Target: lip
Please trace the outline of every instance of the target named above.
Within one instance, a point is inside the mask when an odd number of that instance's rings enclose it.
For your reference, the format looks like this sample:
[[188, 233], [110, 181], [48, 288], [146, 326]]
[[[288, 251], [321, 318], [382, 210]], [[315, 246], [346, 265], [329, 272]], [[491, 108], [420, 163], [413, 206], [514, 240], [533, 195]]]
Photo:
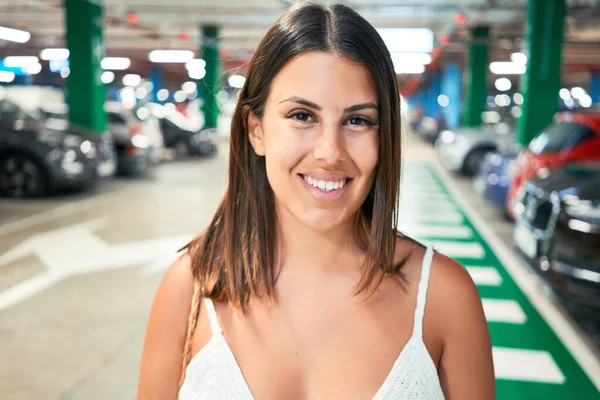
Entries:
[[[309, 192], [315, 199], [322, 201], [335, 201], [340, 199], [346, 193], [347, 189], [352, 183], [353, 180], [350, 178], [344, 178], [343, 176], [337, 180], [347, 179], [343, 188], [335, 190], [329, 192], [325, 192], [309, 184], [304, 178], [302, 174], [298, 174], [297, 176], [301, 183]], [[335, 181], [337, 179], [326, 179]], [[314, 178], [313, 174], [307, 176], [310, 176]]]

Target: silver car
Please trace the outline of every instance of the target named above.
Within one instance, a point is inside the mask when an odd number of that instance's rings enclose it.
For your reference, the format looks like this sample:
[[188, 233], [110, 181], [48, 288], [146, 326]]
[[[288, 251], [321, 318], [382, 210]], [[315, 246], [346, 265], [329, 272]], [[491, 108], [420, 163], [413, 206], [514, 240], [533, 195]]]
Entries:
[[509, 127], [499, 124], [493, 127], [471, 128], [462, 128], [453, 131], [449, 130], [441, 132], [435, 146], [439, 153], [442, 163], [447, 169], [461, 173], [468, 176], [473, 176], [488, 153], [496, 151], [506, 151], [517, 150], [516, 139], [516, 132]]

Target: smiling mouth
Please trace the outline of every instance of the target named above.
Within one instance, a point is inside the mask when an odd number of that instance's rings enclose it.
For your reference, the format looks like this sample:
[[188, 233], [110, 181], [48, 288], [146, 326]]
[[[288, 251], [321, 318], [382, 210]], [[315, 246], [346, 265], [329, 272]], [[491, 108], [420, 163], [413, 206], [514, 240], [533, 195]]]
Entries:
[[330, 192], [342, 189], [352, 178], [346, 178], [339, 180], [334, 181], [322, 180], [315, 179], [309, 176], [304, 175], [300, 174], [301, 177], [310, 185], [324, 192]]

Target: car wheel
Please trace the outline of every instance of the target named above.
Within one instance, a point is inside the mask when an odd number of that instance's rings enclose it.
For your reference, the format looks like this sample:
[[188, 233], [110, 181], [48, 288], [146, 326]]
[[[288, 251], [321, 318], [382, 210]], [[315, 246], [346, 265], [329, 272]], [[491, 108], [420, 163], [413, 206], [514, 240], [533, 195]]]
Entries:
[[191, 153], [189, 144], [186, 139], [181, 139], [176, 143], [174, 147], [175, 149], [176, 157], [186, 157], [190, 155]]
[[0, 159], [0, 197], [19, 198], [33, 198], [42, 196], [47, 194], [48, 186], [48, 181], [46, 173], [41, 169], [37, 163], [27, 156], [17, 155], [10, 155]]
[[485, 150], [479, 149], [481, 150], [475, 150], [470, 153], [465, 160], [463, 167], [463, 173], [468, 176], [473, 176], [478, 170], [482, 162], [486, 156], [491, 150]]

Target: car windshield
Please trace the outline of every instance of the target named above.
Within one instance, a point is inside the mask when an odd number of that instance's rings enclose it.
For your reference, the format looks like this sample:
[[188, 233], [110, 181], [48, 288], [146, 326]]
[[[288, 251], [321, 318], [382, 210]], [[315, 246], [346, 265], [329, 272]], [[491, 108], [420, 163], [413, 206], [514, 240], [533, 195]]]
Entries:
[[533, 139], [529, 146], [529, 150], [536, 155], [548, 152], [557, 152], [567, 150], [588, 139], [594, 137], [594, 132], [589, 128], [582, 124], [571, 122], [564, 122], [551, 125]]

